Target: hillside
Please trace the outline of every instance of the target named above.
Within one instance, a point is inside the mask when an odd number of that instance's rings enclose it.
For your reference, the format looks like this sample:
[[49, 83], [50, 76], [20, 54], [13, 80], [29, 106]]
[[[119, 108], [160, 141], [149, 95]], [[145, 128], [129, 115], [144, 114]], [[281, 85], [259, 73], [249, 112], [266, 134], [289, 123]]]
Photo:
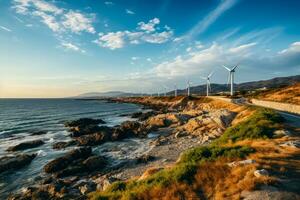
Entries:
[[300, 83], [296, 83], [296, 84], [282, 88], [278, 89], [274, 89], [264, 92], [259, 93], [256, 97], [256, 98], [264, 100], [275, 101], [279, 102], [295, 104], [300, 105]]

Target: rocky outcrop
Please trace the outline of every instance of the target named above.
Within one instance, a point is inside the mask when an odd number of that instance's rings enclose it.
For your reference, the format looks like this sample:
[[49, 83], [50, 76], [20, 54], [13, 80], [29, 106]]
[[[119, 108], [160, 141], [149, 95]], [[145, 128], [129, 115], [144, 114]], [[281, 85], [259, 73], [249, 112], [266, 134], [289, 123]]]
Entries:
[[82, 148], [76, 149], [70, 151], [63, 156], [55, 159], [51, 161], [47, 164], [44, 166], [44, 170], [46, 173], [50, 173], [55, 175], [55, 177], [62, 178], [62, 177], [73, 176], [78, 174], [82, 174], [95, 171], [102, 171], [105, 167], [107, 165], [107, 161], [105, 157], [96, 155], [92, 155], [92, 152], [90, 147], [86, 147]]
[[71, 146], [78, 144], [77, 141], [73, 140], [66, 142], [58, 142], [52, 145], [52, 148], [58, 150], [64, 149]]
[[0, 160], [0, 173], [2, 173], [2, 172], [14, 169], [18, 169], [23, 167], [31, 163], [31, 162], [36, 156], [36, 154], [23, 154], [21, 155], [13, 156], [9, 156], [1, 157]]
[[159, 114], [155, 116], [149, 118], [145, 123], [147, 127], [166, 127], [172, 125], [182, 125], [186, 123], [191, 117], [190, 115], [178, 113], [167, 113], [165, 114]]
[[8, 151], [17, 151], [24, 150], [37, 147], [42, 145], [45, 143], [41, 140], [34, 140], [32, 141], [28, 141], [18, 144], [14, 146], [9, 147], [7, 150]]
[[81, 118], [77, 120], [68, 121], [63, 124], [67, 127], [74, 127], [85, 126], [92, 125], [105, 124], [105, 122], [101, 119], [97, 119], [85, 118]]
[[217, 111], [207, 113], [190, 119], [184, 126], [178, 128], [179, 131], [185, 131], [189, 134], [195, 135], [197, 136], [201, 136], [206, 140], [212, 139], [218, 137], [222, 134], [226, 127], [228, 127], [233, 119], [235, 115], [234, 113], [227, 110], [215, 110]]
[[90, 147], [84, 147], [86, 148], [81, 148], [72, 150], [67, 153], [63, 156], [55, 159], [51, 161], [44, 166], [44, 171], [47, 173], [54, 173], [62, 170], [66, 168], [74, 162], [80, 159], [84, 159], [88, 158], [91, 154], [92, 151]]

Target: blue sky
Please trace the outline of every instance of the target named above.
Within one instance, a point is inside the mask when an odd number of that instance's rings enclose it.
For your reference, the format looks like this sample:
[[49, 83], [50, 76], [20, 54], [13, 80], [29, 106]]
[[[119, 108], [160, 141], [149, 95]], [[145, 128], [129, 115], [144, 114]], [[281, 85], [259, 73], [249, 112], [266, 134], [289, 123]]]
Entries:
[[133, 0], [129, 1], [121, 0], [103, 1], [97, 0], [54, 0], [50, 1], [42, 0], [0, 0], [0, 97], [59, 97], [75, 95], [86, 92], [97, 92], [115, 90], [138, 92], [162, 92], [164, 88], [173, 89], [175, 83], [182, 88], [186, 87], [186, 83], [189, 79], [193, 85], [205, 84], [200, 77], [215, 71], [212, 82], [223, 83], [227, 82], [227, 73], [221, 65], [231, 66], [236, 64], [240, 65], [236, 73], [236, 82], [241, 82], [299, 74], [300, 70], [300, 1], [294, 0], [285, 1], [277, 0], [223, 0], [199, 1], [189, 0], [185, 1], [177, 0]]

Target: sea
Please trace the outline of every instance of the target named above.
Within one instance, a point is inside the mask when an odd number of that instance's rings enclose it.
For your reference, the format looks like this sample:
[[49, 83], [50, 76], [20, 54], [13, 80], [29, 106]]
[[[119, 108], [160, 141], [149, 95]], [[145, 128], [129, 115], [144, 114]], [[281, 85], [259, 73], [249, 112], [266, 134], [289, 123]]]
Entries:
[[[0, 199], [4, 199], [11, 193], [19, 192], [25, 188], [36, 183], [45, 175], [43, 171], [43, 166], [51, 160], [62, 155], [75, 147], [69, 147], [63, 150], [53, 150], [52, 145], [57, 142], [70, 140], [69, 133], [64, 126], [65, 121], [83, 118], [99, 118], [105, 121], [107, 126], [115, 126], [127, 120], [135, 120], [128, 117], [131, 113], [142, 111], [142, 108], [138, 105], [126, 103], [115, 103], [99, 100], [52, 99], [0, 99], [0, 157], [24, 153], [36, 153], [37, 157], [28, 165], [20, 169], [4, 172], [0, 174]], [[150, 143], [151, 139], [139, 139], [127, 139], [116, 142], [108, 142], [98, 146], [93, 147], [93, 153], [106, 156], [112, 166], [118, 165], [127, 160], [143, 154], [149, 151]], [[34, 148], [17, 152], [7, 152], [6, 149], [19, 143], [39, 139], [45, 141], [44, 145]], [[37, 131], [45, 131], [47, 134], [37, 135], [31, 135]]]

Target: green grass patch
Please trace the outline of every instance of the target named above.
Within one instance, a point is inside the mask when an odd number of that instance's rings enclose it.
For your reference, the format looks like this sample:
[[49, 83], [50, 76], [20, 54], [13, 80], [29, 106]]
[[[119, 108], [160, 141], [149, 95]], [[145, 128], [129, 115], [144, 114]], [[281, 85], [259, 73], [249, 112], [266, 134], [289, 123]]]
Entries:
[[202, 163], [208, 161], [213, 161], [217, 159], [222, 157], [231, 158], [242, 158], [251, 153], [255, 151], [249, 147], [243, 147], [239, 146], [233, 147], [227, 147], [205, 146], [202, 147], [198, 147], [188, 151], [181, 156], [181, 160], [174, 167], [160, 171], [150, 176], [144, 180], [137, 181], [135, 180], [127, 182], [116, 182], [111, 185], [106, 191], [102, 192], [95, 192], [91, 194], [91, 198], [96, 200], [105, 200], [107, 199], [112, 200], [116, 199], [131, 200], [136, 198], [140, 194], [144, 191], [148, 190], [154, 187], [166, 187], [176, 182], [179, 183], [184, 183], [191, 184], [197, 171], [198, 166]]
[[284, 121], [284, 118], [274, 111], [267, 109], [259, 109], [259, 110], [247, 119], [247, 120], [227, 129], [223, 135], [212, 143], [213, 145], [217, 145], [224, 144], [230, 141], [233, 142], [239, 141], [247, 139], [257, 139], [261, 138], [265, 139], [274, 137], [273, 136], [273, 132], [276, 128], [280, 127], [280, 123]]

